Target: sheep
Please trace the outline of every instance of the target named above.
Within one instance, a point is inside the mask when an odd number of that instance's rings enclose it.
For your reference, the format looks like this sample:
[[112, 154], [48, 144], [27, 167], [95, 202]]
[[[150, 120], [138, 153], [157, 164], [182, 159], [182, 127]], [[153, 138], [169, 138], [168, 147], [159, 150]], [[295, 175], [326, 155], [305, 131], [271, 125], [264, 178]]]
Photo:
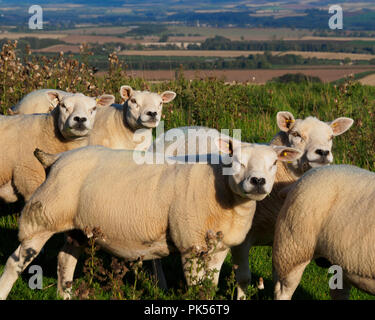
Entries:
[[[158, 126], [161, 119], [163, 103], [169, 103], [176, 97], [176, 93], [172, 91], [166, 91], [160, 94], [147, 91], [139, 91], [133, 90], [130, 86], [124, 85], [120, 87], [120, 95], [125, 101], [124, 105], [116, 104], [112, 104], [110, 108], [105, 108], [98, 110], [94, 127], [90, 135], [88, 145], [99, 145], [114, 149], [122, 149], [146, 151], [152, 143], [152, 129]], [[75, 233], [67, 232], [66, 251], [77, 250], [76, 248], [72, 247], [71, 242], [77, 242], [81, 237]], [[159, 271], [157, 279], [160, 287], [165, 289], [167, 286], [163, 272]], [[59, 261], [59, 265], [64, 265], [64, 268], [69, 268], [67, 258], [65, 262]], [[157, 262], [154, 266], [156, 270], [161, 270], [161, 264]]]
[[242, 244], [231, 249], [233, 261], [238, 267], [236, 270], [236, 278], [238, 285], [237, 298], [241, 299], [245, 296], [245, 292], [251, 280], [251, 274], [248, 261], [249, 251], [252, 246], [267, 245], [272, 245], [276, 220], [282, 206], [285, 200], [285, 194], [302, 175], [305, 172], [312, 168], [328, 165], [333, 162], [332, 145], [334, 137], [342, 134], [348, 130], [354, 122], [351, 118], [341, 117], [327, 123], [320, 120], [314, 117], [308, 117], [304, 119], [295, 119], [293, 115], [289, 112], [279, 112], [277, 115], [277, 124], [281, 131], [271, 140], [270, 145], [283, 145], [295, 148], [302, 152], [303, 156], [297, 160], [291, 163], [278, 163], [278, 168], [276, 177], [274, 187], [269, 197], [258, 203], [256, 212], [254, 216], [252, 227]]
[[[276, 171], [276, 160], [291, 161], [302, 155], [299, 151], [293, 148], [242, 143], [228, 137], [219, 137], [216, 141], [219, 150], [231, 156], [232, 164], [204, 164], [198, 163], [188, 164], [179, 162], [159, 164], [138, 164], [134, 159], [136, 151], [110, 149], [98, 146], [90, 146], [66, 152], [56, 156], [43, 155], [41, 151], [35, 153], [47, 167], [52, 164], [47, 179], [35, 192], [23, 209], [19, 222], [19, 239], [21, 244], [9, 258], [0, 280], [0, 298], [5, 299], [22, 270], [33, 260], [50, 237], [56, 233], [76, 229], [83, 231], [89, 236], [92, 229], [98, 226], [105, 237], [97, 240], [101, 247], [118, 256], [131, 260], [141, 257], [145, 260], [165, 257], [175, 248], [180, 252], [188, 285], [195, 283], [192, 279], [200, 279], [205, 275], [195, 271], [192, 278], [188, 276], [188, 266], [190, 262], [196, 265], [196, 258], [191, 258], [191, 248], [205, 248], [205, 234], [222, 231], [223, 237], [215, 251], [210, 253], [212, 258], [208, 263], [210, 269], [220, 269], [229, 248], [242, 242], [250, 228], [256, 202], [267, 196], [271, 191]], [[58, 293], [65, 298], [70, 298], [68, 285], [73, 279], [75, 264], [69, 264], [69, 269], [58, 266]], [[62, 250], [58, 258], [77, 259], [77, 251], [67, 253]], [[217, 285], [218, 273], [214, 280]]]
[[375, 237], [375, 173], [350, 165], [334, 165], [326, 167], [313, 169], [302, 176], [288, 194], [277, 220], [273, 246], [273, 262], [275, 286], [275, 299], [291, 299], [294, 292], [299, 283], [304, 270], [311, 260], [322, 256], [333, 264], [341, 267], [343, 272], [343, 287], [338, 289], [331, 288], [331, 298], [336, 299], [348, 299], [352, 285], [371, 294], [375, 295], [375, 251], [374, 247]]
[[[219, 153], [215, 143], [213, 143], [220, 134], [218, 130], [211, 128], [200, 126], [185, 126], [171, 129], [157, 137], [154, 142], [147, 151], [152, 152], [163, 153], [165, 157], [175, 157], [181, 155], [199, 155], [203, 156], [207, 154], [214, 154]], [[195, 157], [192, 157], [191, 161], [195, 161]]]
[[114, 102], [114, 95], [104, 95], [96, 100], [81, 94], [62, 96], [57, 92], [50, 92], [46, 94], [51, 101], [58, 100], [58, 106], [49, 114], [41, 114], [6, 116], [0, 116], [0, 146], [3, 151], [0, 160], [0, 199], [7, 203], [13, 203], [23, 199], [27, 201], [37, 188], [45, 179], [45, 170], [32, 153], [38, 147], [52, 153], [57, 153], [83, 146], [88, 145], [88, 136], [93, 126], [97, 107], [105, 107]]
[[[283, 196], [297, 179], [306, 171], [313, 167], [327, 165], [333, 162], [333, 156], [331, 151], [333, 137], [342, 134], [352, 126], [353, 119], [342, 117], [328, 123], [321, 121], [314, 117], [308, 117], [304, 119], [297, 119], [289, 112], [283, 111], [277, 113], [277, 124], [281, 131], [271, 140], [270, 145], [283, 145], [296, 148], [302, 152], [303, 156], [292, 163], [278, 163], [278, 169], [273, 190], [269, 197], [258, 203], [252, 226], [245, 240], [241, 245], [231, 248], [233, 263], [238, 266], [236, 270], [236, 277], [238, 284], [237, 299], [245, 298], [245, 292], [251, 280], [248, 258], [250, 248], [255, 245], [271, 245], [273, 240], [274, 228], [278, 214], [286, 197]], [[208, 143], [219, 134], [217, 130], [203, 127], [182, 127], [170, 130], [156, 139], [152, 149], [160, 150], [164, 148], [166, 157], [187, 153], [197, 153], [201, 154], [206, 146], [209, 153], [213, 145]], [[200, 149], [202, 143], [207, 141], [207, 145]], [[187, 136], [190, 128], [192, 140]], [[188, 159], [198, 160], [190, 155]], [[195, 135], [200, 136], [197, 141]]]
[[161, 116], [163, 103], [170, 103], [177, 94], [171, 91], [166, 91], [160, 94], [147, 91], [138, 91], [134, 90], [129, 86], [123, 85], [120, 89], [120, 95], [125, 101], [124, 105], [114, 105], [110, 108], [104, 108], [98, 111], [97, 119], [89, 139], [89, 145], [100, 145], [114, 149], [127, 149], [144, 151], [148, 149], [152, 142], [152, 129], [158, 126]]
[[57, 106], [58, 100], [56, 99], [51, 100], [48, 95], [48, 93], [58, 93], [61, 97], [72, 94], [61, 90], [53, 89], [41, 89], [37, 90], [31, 92], [25, 96], [13, 107], [8, 109], [8, 114], [12, 115], [19, 114], [49, 113]]

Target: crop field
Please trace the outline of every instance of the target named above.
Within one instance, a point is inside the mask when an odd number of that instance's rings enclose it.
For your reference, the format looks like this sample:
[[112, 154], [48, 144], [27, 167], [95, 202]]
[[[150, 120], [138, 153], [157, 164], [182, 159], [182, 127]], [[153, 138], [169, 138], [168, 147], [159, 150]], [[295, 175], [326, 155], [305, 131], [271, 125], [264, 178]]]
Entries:
[[[241, 70], [184, 70], [183, 73], [186, 78], [190, 80], [212, 77], [221, 79], [227, 82], [242, 82], [258, 84], [263, 84], [276, 77], [279, 77], [285, 74], [296, 73], [302, 73], [311, 76], [319, 77], [324, 82], [332, 82], [348, 76], [354, 74], [370, 71], [375, 71], [374, 67], [362, 68], [320, 68], [293, 68], [283, 69], [261, 70], [257, 69]], [[132, 70], [129, 68], [127, 73], [133, 77], [139, 77], [146, 80], [152, 81], [171, 80], [175, 79], [176, 75], [175, 70]]]
[[[180, 74], [176, 79], [154, 83], [147, 81], [142, 75], [130, 76], [116, 58], [112, 59], [109, 73], [95, 77], [88, 66], [64, 56], [44, 60], [44, 65], [36, 67], [37, 61], [17, 62], [13, 45], [7, 45], [0, 53], [0, 66], [7, 68], [7, 77], [0, 77], [0, 109], [4, 113], [24, 95], [33, 90], [43, 88], [57, 88], [70, 91], [78, 91], [90, 96], [97, 96], [105, 92], [116, 95], [116, 102], [120, 103], [119, 88], [126, 83], [139, 90], [149, 89], [155, 91], [174, 90], [177, 94], [176, 100], [164, 107], [163, 116], [166, 129], [190, 125], [202, 125], [218, 129], [241, 129], [243, 142], [268, 142], [277, 131], [276, 113], [283, 110], [291, 111], [298, 119], [313, 115], [326, 122], [342, 116], [354, 118], [354, 126], [343, 135], [335, 138], [333, 152], [336, 163], [353, 164], [369, 170], [375, 171], [375, 87], [363, 85], [351, 79], [337, 86], [327, 83], [313, 83], [309, 82], [278, 84], [270, 83], [262, 85], [244, 84], [228, 85], [223, 80], [212, 78], [208, 73], [192, 80]], [[93, 243], [79, 262], [72, 287], [77, 299], [235, 299], [235, 286], [231, 256], [227, 256], [220, 275], [219, 290], [215, 291], [208, 282], [188, 290], [184, 281], [180, 260], [177, 254], [162, 260], [169, 288], [166, 292], [156, 287], [152, 276], [150, 262], [126, 263], [126, 272], [120, 276], [114, 276], [120, 262], [111, 261], [111, 256], [101, 251], [97, 251]], [[60, 233], [49, 240], [44, 250], [33, 263], [43, 267], [43, 290], [31, 290], [28, 285], [30, 275], [27, 268], [17, 281], [10, 294], [8, 299], [56, 299], [56, 280], [57, 254], [63, 243], [63, 237]], [[271, 247], [253, 247], [249, 256], [249, 264], [252, 271], [252, 285], [249, 289], [249, 298], [269, 300], [273, 298]], [[17, 232], [17, 222], [21, 207], [2, 205], [0, 221], [0, 271], [1, 273], [8, 257], [18, 247]], [[328, 281], [330, 274], [312, 262], [307, 268], [293, 299], [329, 299]], [[353, 288], [350, 299], [374, 299], [374, 297]], [[264, 279], [265, 289], [259, 291], [256, 287], [260, 276]], [[321, 76], [322, 70], [317, 69], [316, 74]]]

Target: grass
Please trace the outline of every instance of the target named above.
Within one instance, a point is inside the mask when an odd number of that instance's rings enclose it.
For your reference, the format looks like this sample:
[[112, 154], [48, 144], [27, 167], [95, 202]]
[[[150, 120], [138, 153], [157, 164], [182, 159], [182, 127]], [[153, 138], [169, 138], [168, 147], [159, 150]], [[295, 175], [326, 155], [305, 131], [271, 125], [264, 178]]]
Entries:
[[[61, 56], [51, 60], [16, 62], [15, 48], [10, 45], [0, 53], [0, 71], [8, 75], [0, 78], [0, 107], [4, 112], [26, 93], [37, 88], [58, 88], [72, 91], [76, 90], [95, 97], [104, 92], [116, 94], [117, 102], [121, 102], [118, 91], [121, 85], [128, 84], [137, 89], [149, 89], [154, 91], [173, 90], [177, 93], [176, 99], [164, 108], [165, 129], [188, 125], [203, 125], [219, 129], [225, 128], [242, 130], [242, 140], [250, 142], [268, 142], [277, 131], [275, 116], [278, 111], [285, 110], [292, 112], [299, 119], [313, 114], [326, 122], [341, 116], [352, 117], [355, 121], [353, 127], [342, 136], [335, 138], [333, 151], [336, 163], [352, 164], [374, 171], [375, 149], [375, 87], [363, 86], [352, 79], [347, 79], [345, 83], [338, 85], [319, 83], [280, 84], [270, 83], [263, 85], [227, 85], [219, 79], [194, 80], [190, 81], [180, 77], [173, 81], [158, 83], [148, 83], [139, 78], [128, 78], [115, 54], [109, 57], [111, 68], [109, 74], [102, 77], [94, 77], [87, 66], [69, 58]], [[181, 264], [177, 254], [163, 259], [163, 265], [170, 290], [165, 292], [158, 289], [152, 279], [150, 262], [144, 262], [142, 269], [136, 264], [128, 265], [129, 270], [119, 284], [121, 296], [113, 296], [113, 290], [104, 290], [94, 280], [95, 299], [121, 298], [126, 299], [178, 299], [199, 298], [200, 291], [188, 290], [184, 282]], [[17, 281], [10, 294], [8, 299], [56, 299], [56, 277], [57, 253], [63, 244], [62, 234], [53, 237], [47, 244], [44, 250], [33, 263], [42, 266], [44, 273], [44, 289], [32, 291], [28, 286], [30, 275], [26, 269]], [[253, 288], [260, 277], [264, 278], [265, 290], [260, 292], [251, 287], [252, 299], [272, 299], [271, 247], [256, 247], [251, 249], [249, 262], [253, 275]], [[300, 285], [294, 295], [294, 299], [328, 299], [328, 275], [326, 269], [322, 269], [311, 263], [306, 270]], [[16, 209], [9, 206], [2, 206], [0, 221], [0, 271], [1, 273], [8, 257], [18, 247]], [[229, 254], [223, 266], [220, 279], [219, 290], [213, 297], [228, 299], [233, 298], [233, 270]], [[75, 288], [79, 287], [86, 278], [84, 259], [77, 266]], [[107, 270], [111, 270], [111, 258], [107, 253], [97, 252]], [[375, 298], [353, 288], [351, 299], [373, 299]]]

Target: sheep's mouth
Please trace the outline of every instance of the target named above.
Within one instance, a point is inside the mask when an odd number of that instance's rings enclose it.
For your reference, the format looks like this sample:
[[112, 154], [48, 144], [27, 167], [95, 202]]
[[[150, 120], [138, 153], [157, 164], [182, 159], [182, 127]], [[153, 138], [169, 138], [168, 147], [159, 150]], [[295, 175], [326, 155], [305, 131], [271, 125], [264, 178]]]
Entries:
[[75, 125], [75, 126], [70, 129], [72, 130], [78, 131], [81, 132], [86, 131], [89, 129], [83, 124], [79, 124]]
[[312, 161], [308, 161], [309, 166], [312, 168], [324, 166], [331, 164], [331, 160], [330, 162], [327, 158], [323, 158], [321, 159], [320, 159]]
[[158, 119], [153, 119], [155, 118], [144, 121], [141, 122], [143, 127], [150, 128], [154, 128], [158, 125], [159, 121]]

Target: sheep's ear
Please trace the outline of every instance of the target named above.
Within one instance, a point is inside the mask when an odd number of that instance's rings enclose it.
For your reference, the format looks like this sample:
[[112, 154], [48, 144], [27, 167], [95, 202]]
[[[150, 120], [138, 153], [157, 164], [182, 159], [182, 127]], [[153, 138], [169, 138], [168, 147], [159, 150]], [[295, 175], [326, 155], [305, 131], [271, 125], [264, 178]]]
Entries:
[[303, 154], [300, 150], [293, 148], [286, 147], [280, 146], [273, 146], [273, 147], [277, 154], [278, 158], [278, 160], [283, 161], [294, 161], [300, 158]]
[[97, 106], [101, 107], [105, 107], [109, 106], [115, 102], [115, 97], [112, 95], [104, 94], [97, 98], [96, 101]]
[[171, 102], [176, 96], [176, 93], [172, 91], [166, 91], [161, 94], [161, 95], [163, 103], [167, 103]]
[[225, 154], [227, 154], [231, 156], [233, 155], [234, 146], [234, 142], [232, 138], [220, 136], [215, 139], [215, 143], [219, 151]]
[[47, 97], [50, 101], [52, 104], [52, 105], [56, 107], [62, 99], [62, 97], [58, 92], [54, 91], [50, 91], [48, 92], [47, 93]]
[[131, 97], [133, 93], [133, 89], [130, 86], [124, 85], [122, 86], [121, 86], [120, 90], [120, 94], [123, 99], [127, 100]]
[[284, 111], [277, 113], [277, 124], [281, 131], [287, 132], [293, 127], [295, 123], [295, 119], [293, 115], [290, 112]]
[[336, 136], [343, 134], [345, 132], [353, 125], [354, 121], [353, 119], [344, 117], [340, 117], [329, 123], [329, 124], [333, 131], [333, 135]]

